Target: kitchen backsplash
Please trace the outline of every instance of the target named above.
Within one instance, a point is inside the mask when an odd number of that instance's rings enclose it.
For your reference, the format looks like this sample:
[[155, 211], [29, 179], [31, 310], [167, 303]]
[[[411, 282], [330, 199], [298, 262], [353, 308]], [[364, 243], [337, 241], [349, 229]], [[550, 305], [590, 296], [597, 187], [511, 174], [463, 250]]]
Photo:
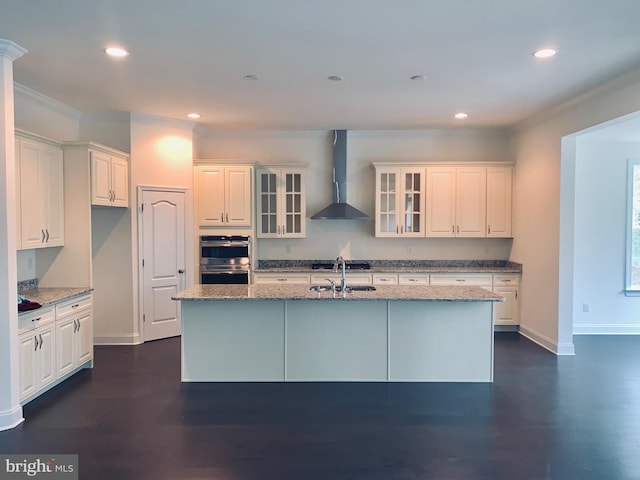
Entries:
[[34, 278], [34, 279], [25, 280], [17, 282], [17, 289], [18, 293], [22, 293], [26, 291], [33, 290], [38, 288], [38, 279]]
[[[504, 260], [362, 260], [358, 259], [357, 262], [369, 263], [372, 268], [379, 267], [436, 267], [469, 267], [473, 268], [482, 267], [521, 267], [520, 264]], [[325, 259], [323, 260], [258, 260], [257, 269], [286, 268], [299, 268], [310, 267], [314, 263], [330, 263], [334, 259]]]

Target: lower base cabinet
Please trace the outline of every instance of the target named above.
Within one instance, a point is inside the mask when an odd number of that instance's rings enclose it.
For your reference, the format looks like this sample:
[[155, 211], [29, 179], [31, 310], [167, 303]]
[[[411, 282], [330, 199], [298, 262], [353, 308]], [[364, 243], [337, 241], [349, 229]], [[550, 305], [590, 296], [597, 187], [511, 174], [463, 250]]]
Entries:
[[20, 399], [23, 404], [33, 399], [87, 365], [93, 358], [92, 295], [85, 295], [34, 311], [19, 316], [20, 333], [19, 340]]
[[45, 388], [56, 380], [56, 362], [55, 327], [53, 323], [48, 324], [50, 325], [41, 326], [19, 336], [20, 386], [20, 398], [24, 399], [40, 390]]

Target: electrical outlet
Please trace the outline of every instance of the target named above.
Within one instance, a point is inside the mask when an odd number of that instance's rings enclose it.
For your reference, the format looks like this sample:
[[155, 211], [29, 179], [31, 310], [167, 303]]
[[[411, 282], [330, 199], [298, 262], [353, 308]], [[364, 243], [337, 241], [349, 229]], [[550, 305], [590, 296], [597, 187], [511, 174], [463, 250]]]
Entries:
[[288, 256], [291, 252], [291, 247], [290, 245], [286, 245], [285, 247], [285, 251]]
[[412, 252], [412, 248], [411, 246], [407, 246], [407, 254], [411, 254]]
[[589, 304], [587, 303], [583, 303], [582, 306], [582, 310], [583, 312], [587, 312], [588, 314], [589, 310]]

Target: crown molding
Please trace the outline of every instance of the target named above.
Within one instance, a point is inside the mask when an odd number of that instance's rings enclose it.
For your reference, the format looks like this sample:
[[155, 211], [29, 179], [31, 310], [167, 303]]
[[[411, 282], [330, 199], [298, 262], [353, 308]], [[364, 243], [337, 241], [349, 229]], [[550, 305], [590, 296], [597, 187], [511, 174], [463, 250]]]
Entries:
[[14, 96], [19, 96], [33, 101], [55, 111], [73, 121], [79, 121], [81, 117], [81, 112], [59, 101], [45, 95], [21, 84], [14, 82]]
[[27, 51], [27, 50], [14, 42], [4, 39], [0, 39], [0, 55], [9, 58], [12, 62], [23, 56]]
[[513, 132], [517, 133], [556, 117], [572, 109], [577, 108], [601, 97], [609, 93], [616, 92], [636, 84], [640, 83], [640, 67], [635, 67], [599, 85], [554, 106], [537, 113], [513, 126]]
[[162, 125], [172, 128], [176, 128], [193, 132], [196, 122], [171, 118], [147, 114], [132, 112], [131, 115], [131, 122], [157, 126]]

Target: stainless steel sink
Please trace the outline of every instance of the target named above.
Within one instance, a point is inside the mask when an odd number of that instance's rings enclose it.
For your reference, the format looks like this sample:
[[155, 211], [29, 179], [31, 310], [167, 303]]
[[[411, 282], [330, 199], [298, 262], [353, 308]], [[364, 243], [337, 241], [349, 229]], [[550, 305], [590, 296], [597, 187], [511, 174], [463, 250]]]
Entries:
[[[377, 287], [370, 285], [349, 285], [345, 288], [347, 293], [359, 291], [375, 291]], [[320, 292], [332, 291], [331, 285], [318, 284], [316, 285], [311, 285], [309, 289], [313, 291]], [[336, 285], [335, 290], [339, 294], [341, 291], [341, 287]]]
[[370, 285], [349, 285], [345, 288], [347, 292], [356, 291], [375, 291], [377, 287]]

